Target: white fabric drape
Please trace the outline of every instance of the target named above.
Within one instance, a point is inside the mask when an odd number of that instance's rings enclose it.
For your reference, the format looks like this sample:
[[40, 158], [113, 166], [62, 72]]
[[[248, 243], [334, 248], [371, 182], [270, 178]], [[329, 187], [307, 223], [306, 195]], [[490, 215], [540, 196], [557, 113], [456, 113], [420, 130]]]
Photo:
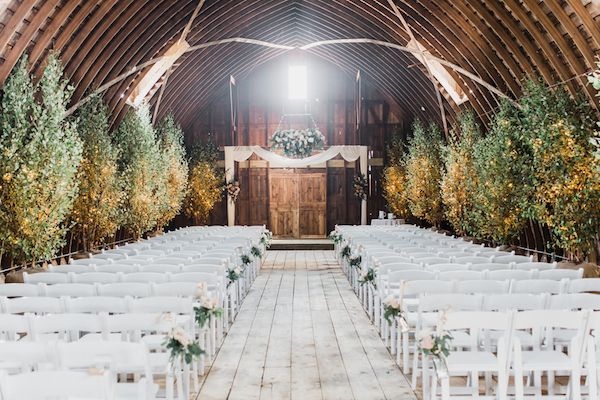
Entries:
[[[235, 180], [235, 162], [245, 161], [255, 154], [261, 158], [269, 162], [270, 167], [282, 167], [299, 168], [322, 164], [340, 154], [344, 160], [351, 162], [360, 159], [360, 172], [366, 176], [368, 172], [368, 146], [332, 146], [320, 153], [305, 158], [297, 159], [288, 158], [272, 152], [259, 146], [225, 146], [224, 150], [225, 154], [225, 174], [228, 182]], [[235, 223], [235, 204], [228, 195], [227, 207], [228, 215], [228, 225], [232, 227]], [[367, 224], [367, 203], [364, 199], [361, 204], [361, 224]]]

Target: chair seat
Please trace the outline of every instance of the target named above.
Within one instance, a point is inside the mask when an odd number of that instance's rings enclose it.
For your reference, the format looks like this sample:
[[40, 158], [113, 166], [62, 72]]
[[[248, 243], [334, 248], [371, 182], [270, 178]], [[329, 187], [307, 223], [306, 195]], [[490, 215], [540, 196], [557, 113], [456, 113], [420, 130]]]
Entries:
[[[519, 330], [515, 330], [514, 334], [520, 341], [523, 346], [531, 346], [533, 343], [533, 336], [529, 333], [525, 331]], [[505, 332], [499, 331], [490, 331], [489, 336], [493, 343], [496, 344], [499, 338], [505, 335]]]
[[571, 360], [566, 354], [559, 351], [522, 351], [523, 369], [526, 370], [569, 370], [571, 367]]
[[[138, 392], [140, 383], [119, 383], [115, 385], [115, 400], [135, 400], [139, 399]], [[156, 398], [156, 394], [158, 393], [159, 385], [152, 383], [154, 384], [149, 385], [145, 385], [146, 390], [145, 394], [147, 399], [152, 399]]]
[[494, 371], [498, 370], [498, 359], [492, 352], [472, 351], [454, 351], [449, 354], [446, 360], [448, 367], [450, 373], [464, 372], [473, 370], [480, 371]]

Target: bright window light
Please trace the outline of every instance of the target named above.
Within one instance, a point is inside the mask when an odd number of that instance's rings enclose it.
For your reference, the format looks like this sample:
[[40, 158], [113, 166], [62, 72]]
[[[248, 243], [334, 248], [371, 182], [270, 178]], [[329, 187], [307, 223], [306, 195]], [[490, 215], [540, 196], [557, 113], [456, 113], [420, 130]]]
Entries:
[[289, 99], [294, 100], [299, 100], [307, 98], [307, 70], [306, 66], [302, 65], [297, 65], [295, 66], [290, 66], [288, 72], [288, 95]]

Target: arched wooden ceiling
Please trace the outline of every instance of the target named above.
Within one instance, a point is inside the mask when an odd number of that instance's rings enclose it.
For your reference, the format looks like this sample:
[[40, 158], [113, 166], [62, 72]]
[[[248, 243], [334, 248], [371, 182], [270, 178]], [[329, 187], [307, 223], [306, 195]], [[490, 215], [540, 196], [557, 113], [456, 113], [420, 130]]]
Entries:
[[[599, 0], [394, 0], [419, 42], [433, 55], [462, 67], [514, 98], [520, 96], [522, 78], [540, 76], [550, 84], [563, 83], [573, 93], [583, 93], [594, 103], [594, 95], [585, 76], [595, 65], [595, 54], [600, 49]], [[33, 71], [39, 73], [46, 55], [52, 50], [60, 51], [67, 75], [76, 89], [73, 102], [137, 65], [160, 56], [178, 39], [198, 4], [195, 0], [0, 0], [0, 82], [4, 81], [22, 53], [29, 52]], [[386, 0], [206, 0], [187, 37], [191, 45], [232, 37], [244, 37], [293, 46], [329, 39], [366, 38], [406, 45], [411, 37]], [[178, 60], [164, 90], [158, 116], [172, 110], [184, 128], [189, 127], [200, 111], [226, 83], [230, 74], [241, 79], [260, 65], [288, 51], [242, 43], [232, 43], [187, 53]], [[435, 90], [422, 64], [412, 54], [369, 44], [340, 44], [313, 48], [307, 51], [337, 65], [345, 72], [354, 75], [358, 69], [368, 81], [410, 114], [440, 121], [440, 114]], [[455, 72], [449, 71], [470, 99], [469, 103], [485, 122], [498, 103], [498, 97], [479, 84]], [[143, 71], [131, 75], [108, 89], [104, 95], [116, 121], [127, 108], [125, 101], [131, 90], [143, 75]], [[458, 108], [444, 92], [444, 107], [450, 121], [454, 120]], [[150, 103], [156, 103], [156, 93]]]

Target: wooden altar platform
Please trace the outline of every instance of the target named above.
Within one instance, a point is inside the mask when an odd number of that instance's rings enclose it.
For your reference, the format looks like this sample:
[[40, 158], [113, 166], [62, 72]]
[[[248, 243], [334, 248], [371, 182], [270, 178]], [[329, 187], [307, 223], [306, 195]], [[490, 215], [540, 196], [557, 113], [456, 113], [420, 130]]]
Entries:
[[273, 239], [271, 245], [270, 250], [333, 250], [334, 246], [332, 241], [328, 239]]

